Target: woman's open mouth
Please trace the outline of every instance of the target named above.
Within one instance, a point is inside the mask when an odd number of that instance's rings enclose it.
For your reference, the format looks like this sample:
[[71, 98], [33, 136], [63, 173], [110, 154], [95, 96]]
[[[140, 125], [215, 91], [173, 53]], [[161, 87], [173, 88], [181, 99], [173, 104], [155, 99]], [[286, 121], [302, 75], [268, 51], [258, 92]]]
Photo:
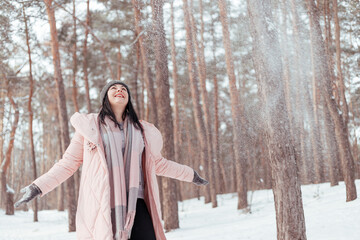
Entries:
[[125, 98], [123, 97], [125, 96], [120, 93], [116, 94], [115, 97], [116, 97]]

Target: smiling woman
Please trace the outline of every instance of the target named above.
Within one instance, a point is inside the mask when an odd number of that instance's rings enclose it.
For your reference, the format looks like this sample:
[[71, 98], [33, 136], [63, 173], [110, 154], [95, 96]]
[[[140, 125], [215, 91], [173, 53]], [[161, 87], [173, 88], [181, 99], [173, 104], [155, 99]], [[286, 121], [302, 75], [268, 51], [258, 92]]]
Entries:
[[120, 81], [112, 81], [104, 86], [100, 94], [102, 105], [99, 113], [81, 114], [77, 112], [72, 116], [70, 120], [76, 131], [74, 136], [62, 159], [53, 166], [50, 170], [23, 189], [24, 195], [14, 206], [18, 206], [29, 201], [38, 195], [42, 197], [68, 178], [83, 164], [76, 217], [77, 239], [104, 239], [109, 240], [166, 239], [162, 226], [159, 190], [156, 175], [170, 177], [181, 181], [192, 182], [197, 185], [205, 185], [209, 183], [200, 177], [192, 168], [164, 158], [161, 154], [163, 140], [160, 132], [153, 124], [139, 119], [132, 105], [130, 91], [127, 85]]

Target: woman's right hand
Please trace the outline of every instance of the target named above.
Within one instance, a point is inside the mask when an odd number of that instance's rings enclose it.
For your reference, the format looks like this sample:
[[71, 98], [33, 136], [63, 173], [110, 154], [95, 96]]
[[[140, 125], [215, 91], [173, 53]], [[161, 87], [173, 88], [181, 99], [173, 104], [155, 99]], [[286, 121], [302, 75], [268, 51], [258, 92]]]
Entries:
[[21, 199], [14, 204], [15, 207], [19, 207], [21, 205], [30, 201], [34, 198], [42, 193], [39, 187], [33, 183], [27, 186], [20, 190], [21, 193], [25, 193], [24, 194]]

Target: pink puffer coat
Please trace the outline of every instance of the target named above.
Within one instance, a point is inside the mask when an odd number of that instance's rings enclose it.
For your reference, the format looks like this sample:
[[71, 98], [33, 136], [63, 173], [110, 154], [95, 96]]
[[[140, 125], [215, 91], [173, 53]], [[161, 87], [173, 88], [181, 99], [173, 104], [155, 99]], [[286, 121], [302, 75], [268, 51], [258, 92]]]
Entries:
[[[74, 173], [83, 163], [76, 217], [77, 239], [112, 240], [112, 228], [110, 212], [110, 191], [108, 171], [102, 141], [98, 127], [97, 114], [93, 113], [89, 114], [81, 114], [77, 112], [71, 117], [70, 121], [76, 131], [72, 139], [61, 160], [56, 163], [49, 171], [38, 178], [34, 182], [42, 191], [41, 197], [52, 190], [74, 174]], [[145, 141], [145, 156], [143, 158], [145, 189], [144, 198], [152, 218], [153, 223], [157, 240], [166, 240], [161, 221], [161, 211], [158, 185], [156, 175], [164, 176], [174, 178], [183, 181], [191, 182], [194, 175], [193, 169], [187, 166], [166, 159], [162, 157], [161, 152], [163, 142], [161, 134], [153, 124], [140, 120], [144, 129]]]

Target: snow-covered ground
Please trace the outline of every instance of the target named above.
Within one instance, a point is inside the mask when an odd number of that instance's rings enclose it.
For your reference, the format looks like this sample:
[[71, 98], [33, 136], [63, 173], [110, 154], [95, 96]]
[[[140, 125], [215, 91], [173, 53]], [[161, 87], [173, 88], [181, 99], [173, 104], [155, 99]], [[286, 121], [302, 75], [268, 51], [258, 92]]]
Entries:
[[[180, 229], [166, 233], [168, 240], [224, 240], [228, 239], [255, 240], [269, 240], [276, 239], [276, 225], [272, 190], [262, 190], [253, 192], [251, 207], [251, 213], [245, 214], [236, 210], [237, 202], [236, 194], [218, 195], [218, 208], [212, 209], [210, 204], [204, 204], [203, 199], [199, 200], [195, 199], [187, 200], [179, 204]], [[302, 191], [306, 224], [307, 240], [360, 240], [360, 199], [350, 202], [345, 202], [345, 185], [342, 181], [339, 186], [330, 187], [329, 183], [313, 185], [302, 186]], [[17, 211], [14, 216], [6, 216], [3, 210], [0, 210], [0, 240], [9, 240], [72, 240], [76, 240], [76, 233], [67, 233], [67, 213], [54, 210], [39, 212], [39, 222], [35, 223], [32, 220], [32, 211], [27, 212]], [[360, 179], [356, 183], [359, 197], [360, 195]]]

